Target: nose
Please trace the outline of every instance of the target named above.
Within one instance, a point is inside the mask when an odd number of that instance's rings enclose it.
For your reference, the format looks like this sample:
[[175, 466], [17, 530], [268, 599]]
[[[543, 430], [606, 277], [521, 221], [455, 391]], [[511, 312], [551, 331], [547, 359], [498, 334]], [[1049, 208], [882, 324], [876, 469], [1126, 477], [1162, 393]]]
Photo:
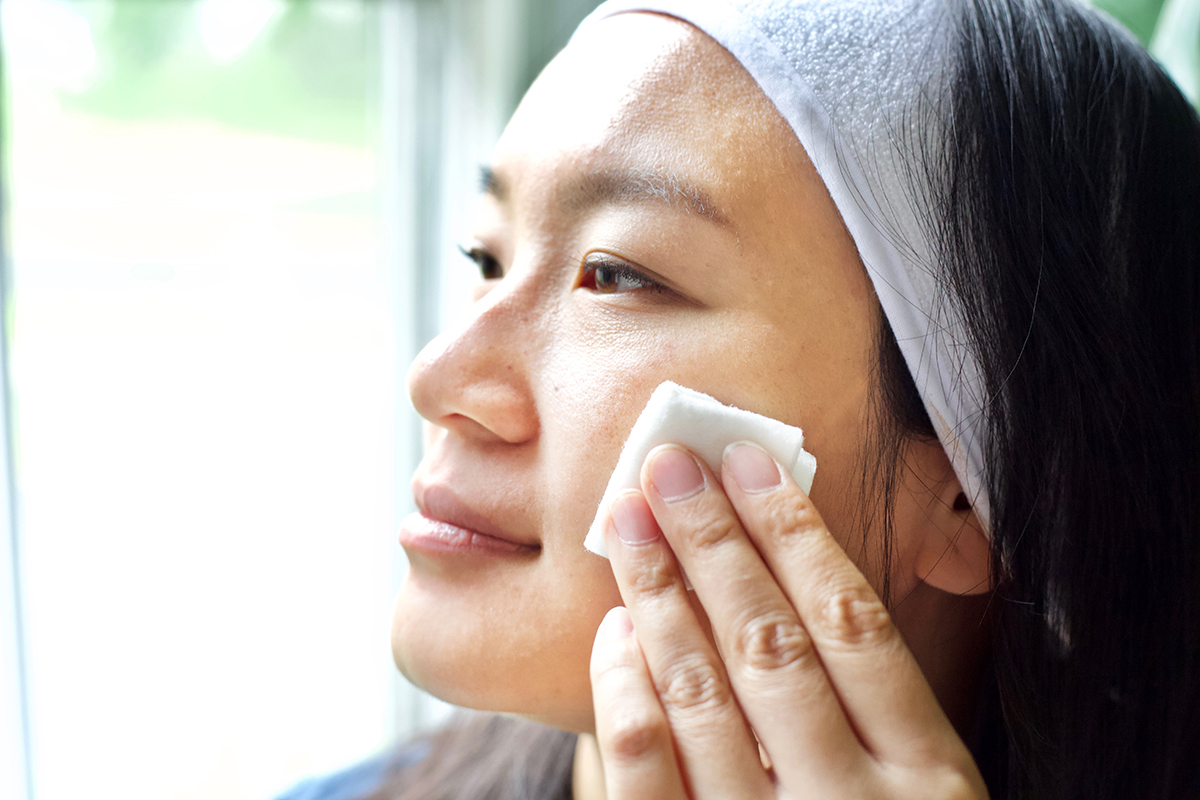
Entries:
[[431, 422], [481, 444], [520, 444], [536, 439], [539, 423], [530, 378], [535, 322], [532, 309], [522, 308], [517, 294], [498, 287], [477, 303], [476, 314], [460, 329], [442, 334], [425, 347], [410, 367], [407, 380], [410, 397], [418, 413]]

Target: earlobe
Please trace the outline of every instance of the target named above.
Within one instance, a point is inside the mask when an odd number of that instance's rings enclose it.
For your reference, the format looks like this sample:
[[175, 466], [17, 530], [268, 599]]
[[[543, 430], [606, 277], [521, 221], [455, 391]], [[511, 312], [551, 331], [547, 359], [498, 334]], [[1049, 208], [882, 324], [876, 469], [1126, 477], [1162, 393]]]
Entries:
[[904, 468], [905, 476], [897, 498], [897, 531], [905, 527], [910, 574], [917, 581], [954, 595], [975, 595], [990, 591], [992, 586], [990, 545], [982, 525], [938, 442], [912, 442], [906, 455]]
[[988, 540], [976, 515], [969, 505], [961, 510], [953, 503], [944, 515], [947, 523], [930, 527], [920, 550], [916, 565], [916, 577], [930, 586], [955, 595], [973, 595], [987, 592], [992, 588], [990, 547]]

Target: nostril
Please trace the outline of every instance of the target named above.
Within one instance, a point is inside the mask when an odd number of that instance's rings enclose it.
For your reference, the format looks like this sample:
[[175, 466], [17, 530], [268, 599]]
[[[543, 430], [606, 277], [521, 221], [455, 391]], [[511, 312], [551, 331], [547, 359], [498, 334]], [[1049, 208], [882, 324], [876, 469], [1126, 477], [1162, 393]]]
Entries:
[[524, 438], [511, 438], [483, 425], [474, 419], [462, 414], [452, 414], [435, 421], [437, 426], [453, 432], [465, 439], [471, 440], [480, 444], [518, 444], [528, 441]]
[[[533, 399], [520, 383], [504, 380], [489, 379], [485, 381], [476, 380], [461, 387], [455, 396], [453, 405], [437, 423], [454, 431], [465, 437], [488, 443], [501, 442], [512, 444], [522, 444], [535, 440], [538, 430], [538, 420]], [[501, 373], [500, 378], [510, 377], [511, 373]]]

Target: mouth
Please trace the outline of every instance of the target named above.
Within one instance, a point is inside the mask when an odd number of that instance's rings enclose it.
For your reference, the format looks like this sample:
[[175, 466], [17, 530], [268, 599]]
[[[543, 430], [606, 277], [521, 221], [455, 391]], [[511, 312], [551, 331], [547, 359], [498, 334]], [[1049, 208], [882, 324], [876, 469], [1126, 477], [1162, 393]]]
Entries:
[[487, 516], [473, 509], [452, 490], [442, 485], [423, 485], [417, 482], [414, 486], [414, 497], [419, 511], [410, 515], [400, 524], [400, 544], [407, 550], [413, 549], [426, 553], [458, 553], [473, 552], [510, 555], [530, 555], [540, 551], [540, 545], [521, 541], [507, 532]]

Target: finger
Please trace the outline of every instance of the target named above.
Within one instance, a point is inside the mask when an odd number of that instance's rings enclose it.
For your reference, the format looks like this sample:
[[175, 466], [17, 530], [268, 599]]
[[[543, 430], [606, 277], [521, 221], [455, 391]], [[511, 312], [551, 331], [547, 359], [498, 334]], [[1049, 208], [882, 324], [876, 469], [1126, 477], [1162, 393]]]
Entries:
[[691, 580], [709, 619], [738, 702], [769, 755], [782, 785], [799, 796], [828, 794], [848, 776], [861, 774], [867, 757], [845, 715], [812, 642], [797, 613], [769, 571], [710, 470], [686, 450], [670, 445], [652, 450], [643, 470], [643, 486], [658, 523]]
[[752, 444], [740, 443], [727, 448], [722, 471], [728, 496], [758, 549], [807, 629], [831, 684], [864, 746], [878, 759], [905, 765], [945, 757], [948, 748], [966, 752], [880, 598], [826, 527], [809, 498], [766, 452]]
[[605, 533], [612, 569], [634, 625], [656, 693], [669, 723], [686, 787], [695, 787], [694, 797], [766, 797], [771, 785], [761, 766], [757, 746], [730, 689], [723, 665], [694, 614], [674, 559], [640, 491], [623, 494], [612, 503]]
[[619, 606], [610, 610], [598, 629], [592, 652], [590, 669], [596, 725], [596, 735], [603, 765], [607, 795], [622, 800], [671, 800], [686, 797], [677, 764], [667, 720], [656, 694], [626, 609]]

